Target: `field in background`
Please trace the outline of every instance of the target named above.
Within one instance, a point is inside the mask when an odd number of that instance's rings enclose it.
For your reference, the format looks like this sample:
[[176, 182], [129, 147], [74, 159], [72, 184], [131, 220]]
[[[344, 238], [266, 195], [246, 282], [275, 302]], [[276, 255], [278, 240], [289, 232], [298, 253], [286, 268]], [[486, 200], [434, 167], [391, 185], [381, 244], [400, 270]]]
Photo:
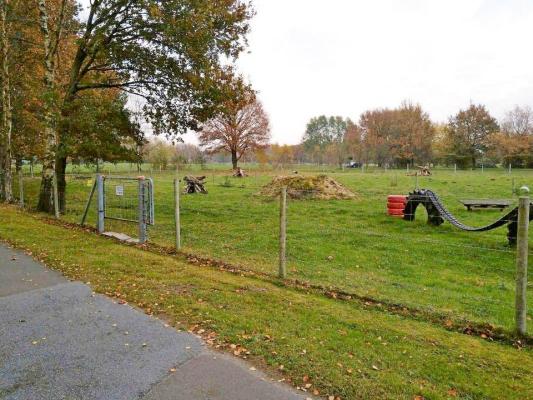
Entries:
[[[408, 194], [416, 185], [415, 179], [402, 171], [373, 169], [364, 171], [295, 166], [285, 171], [260, 170], [246, 164], [250, 176], [243, 179], [232, 178], [228, 165], [209, 165], [204, 168], [196, 166], [179, 174], [207, 175], [208, 195], [182, 195], [182, 238], [185, 251], [208, 257], [222, 260], [273, 275], [277, 272], [279, 213], [279, 203], [256, 195], [260, 187], [268, 183], [273, 176], [298, 170], [300, 174], [324, 173], [338, 180], [357, 194], [357, 200], [313, 201], [290, 201], [288, 205], [288, 264], [289, 278], [337, 288], [380, 301], [419, 308], [436, 315], [447, 314], [453, 319], [462, 319], [491, 324], [509, 331], [513, 329], [515, 263], [514, 250], [507, 246], [506, 228], [484, 233], [461, 232], [447, 223], [439, 227], [427, 226], [425, 210], [418, 210], [416, 221], [411, 223], [386, 216], [386, 197], [390, 194]], [[433, 177], [419, 177], [419, 187], [434, 190], [454, 215], [464, 222], [478, 227], [501, 216], [500, 211], [483, 211], [467, 212], [458, 200], [468, 198], [499, 198], [516, 200], [511, 188], [526, 184], [533, 188], [533, 171], [514, 171], [510, 174], [502, 170], [490, 169], [483, 171], [464, 171], [436, 170]], [[144, 174], [153, 176], [155, 183], [155, 209], [156, 225], [149, 230], [150, 241], [168, 247], [174, 244], [173, 172], [157, 172], [144, 165]], [[68, 209], [64, 219], [73, 222], [79, 221], [93, 181], [89, 170], [73, 170], [68, 179]], [[35, 205], [39, 179], [25, 177], [26, 204]], [[134, 165], [122, 164], [116, 167], [107, 165], [102, 170], [122, 175], [137, 175]], [[135, 237], [136, 225], [107, 221], [107, 230], [123, 231]], [[95, 224], [94, 202], [88, 224]], [[528, 315], [530, 332], [533, 327], [531, 310]], [[533, 292], [529, 289], [529, 301], [533, 305]]]

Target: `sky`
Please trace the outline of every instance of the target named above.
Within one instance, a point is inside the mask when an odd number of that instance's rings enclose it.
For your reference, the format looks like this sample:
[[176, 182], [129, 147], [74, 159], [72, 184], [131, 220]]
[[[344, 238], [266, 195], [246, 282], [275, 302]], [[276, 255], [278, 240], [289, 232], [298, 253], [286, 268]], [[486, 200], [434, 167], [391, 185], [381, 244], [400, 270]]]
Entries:
[[[364, 111], [375, 108], [399, 106], [404, 101], [419, 103], [434, 121], [442, 122], [472, 102], [485, 104], [493, 115], [499, 118], [516, 105], [533, 105], [533, 1], [527, 0], [252, 0], [256, 13], [251, 25], [248, 50], [238, 61], [238, 69], [254, 86], [271, 120], [273, 142], [295, 144], [299, 142], [309, 119], [319, 115], [339, 115], [357, 121]], [[194, 134], [189, 134], [186, 140], [194, 142]]]
[[443, 121], [472, 102], [485, 104], [494, 116], [500, 118], [516, 104], [533, 106], [533, 53], [531, 43], [533, 36], [533, 0], [254, 0], [257, 14], [252, 23], [252, 32], [249, 37], [250, 53], [243, 56], [239, 62], [240, 69], [260, 93], [260, 97], [271, 119], [273, 142], [298, 143], [310, 118], [323, 114], [345, 116], [357, 121], [361, 113], [371, 108], [396, 107], [406, 100], [421, 104], [435, 121]]

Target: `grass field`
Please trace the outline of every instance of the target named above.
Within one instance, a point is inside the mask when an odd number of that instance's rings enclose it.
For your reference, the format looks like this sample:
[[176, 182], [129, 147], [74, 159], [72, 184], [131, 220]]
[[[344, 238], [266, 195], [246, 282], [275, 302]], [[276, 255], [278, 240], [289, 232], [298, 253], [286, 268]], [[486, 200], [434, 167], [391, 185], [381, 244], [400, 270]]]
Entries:
[[[415, 177], [407, 176], [405, 171], [339, 171], [334, 169], [313, 171], [308, 166], [299, 172], [305, 174], [326, 172], [357, 194], [356, 200], [314, 201], [290, 201], [288, 215], [288, 254], [289, 278], [333, 288], [388, 304], [396, 304], [422, 311], [428, 320], [449, 320], [453, 323], [489, 324], [510, 336], [514, 325], [515, 252], [507, 246], [506, 228], [484, 233], [461, 232], [447, 223], [437, 228], [426, 225], [425, 211], [419, 210], [415, 223], [391, 218], [386, 215], [386, 195], [391, 194], [406, 194], [415, 187]], [[232, 263], [254, 271], [275, 275], [277, 270], [279, 203], [257, 195], [259, 188], [280, 172], [250, 170], [250, 176], [244, 179], [228, 178], [229, 171], [219, 166], [215, 169], [182, 172], [208, 175], [208, 195], [182, 196], [182, 227], [184, 251]], [[433, 189], [453, 213], [462, 221], [475, 226], [484, 224], [498, 218], [502, 214], [497, 211], [483, 211], [467, 212], [458, 200], [465, 198], [500, 198], [515, 199], [511, 189], [526, 184], [533, 188], [533, 171], [515, 171], [511, 174], [495, 169], [484, 171], [435, 171], [434, 176], [419, 179], [419, 187]], [[156, 224], [149, 232], [151, 242], [165, 246], [174, 244], [173, 171], [153, 174], [155, 182]], [[88, 179], [69, 178], [67, 221], [78, 222], [90, 189]], [[28, 203], [34, 204], [39, 181], [28, 179], [25, 184]], [[135, 234], [135, 225], [109, 222], [108, 229]], [[532, 312], [528, 313], [529, 330], [533, 331]], [[118, 166], [116, 173], [128, 173], [128, 168]], [[94, 225], [94, 207], [88, 222]], [[533, 297], [530, 283], [528, 295], [532, 305]]]
[[95, 291], [119, 298], [142, 308], [148, 313], [167, 319], [171, 325], [196, 332], [217, 348], [246, 358], [257, 366], [268, 370], [274, 379], [280, 379], [325, 398], [332, 396], [341, 400], [364, 399], [527, 399], [533, 397], [533, 355], [530, 347], [518, 348], [506, 343], [496, 342], [447, 330], [433, 323], [413, 318], [410, 314], [400, 315], [356, 301], [340, 301], [309, 290], [286, 286], [278, 280], [257, 276], [245, 276], [187, 262], [184, 257], [173, 257], [121, 244], [84, 230], [58, 226], [14, 207], [0, 206], [0, 239], [6, 239], [70, 278], [89, 283]]

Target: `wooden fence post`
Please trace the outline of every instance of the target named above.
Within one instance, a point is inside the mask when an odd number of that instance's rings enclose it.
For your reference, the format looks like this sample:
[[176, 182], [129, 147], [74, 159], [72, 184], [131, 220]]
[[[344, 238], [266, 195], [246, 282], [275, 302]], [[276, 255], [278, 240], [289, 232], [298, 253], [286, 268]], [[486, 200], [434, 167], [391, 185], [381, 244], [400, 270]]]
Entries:
[[286, 215], [287, 191], [287, 187], [283, 187], [281, 190], [280, 199], [280, 231], [279, 258], [279, 278], [285, 279], [287, 275], [286, 266], [286, 224], [287, 220]]
[[181, 235], [180, 212], [180, 187], [179, 182], [180, 184], [179, 178], [175, 178], [174, 181], [175, 206], [175, 227], [176, 251], [181, 251]]
[[528, 253], [528, 233], [530, 208], [529, 189], [525, 186], [520, 189], [518, 216], [517, 245], [517, 263], [516, 290], [515, 313], [516, 329], [518, 334], [525, 335], [527, 330], [527, 275]]

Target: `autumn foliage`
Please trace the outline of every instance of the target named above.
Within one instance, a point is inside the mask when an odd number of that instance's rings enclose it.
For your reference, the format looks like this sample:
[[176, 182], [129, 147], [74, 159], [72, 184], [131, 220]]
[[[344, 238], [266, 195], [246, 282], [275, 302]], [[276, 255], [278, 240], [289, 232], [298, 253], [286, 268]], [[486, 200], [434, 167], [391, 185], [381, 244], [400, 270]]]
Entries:
[[199, 137], [200, 144], [210, 153], [227, 152], [231, 155], [232, 165], [235, 170], [238, 165], [238, 161], [247, 153], [263, 149], [269, 144], [270, 136], [270, 129], [268, 117], [264, 110], [262, 105], [253, 92], [247, 91], [241, 96], [236, 96], [226, 101], [222, 110], [213, 118], [209, 120], [201, 126]]

